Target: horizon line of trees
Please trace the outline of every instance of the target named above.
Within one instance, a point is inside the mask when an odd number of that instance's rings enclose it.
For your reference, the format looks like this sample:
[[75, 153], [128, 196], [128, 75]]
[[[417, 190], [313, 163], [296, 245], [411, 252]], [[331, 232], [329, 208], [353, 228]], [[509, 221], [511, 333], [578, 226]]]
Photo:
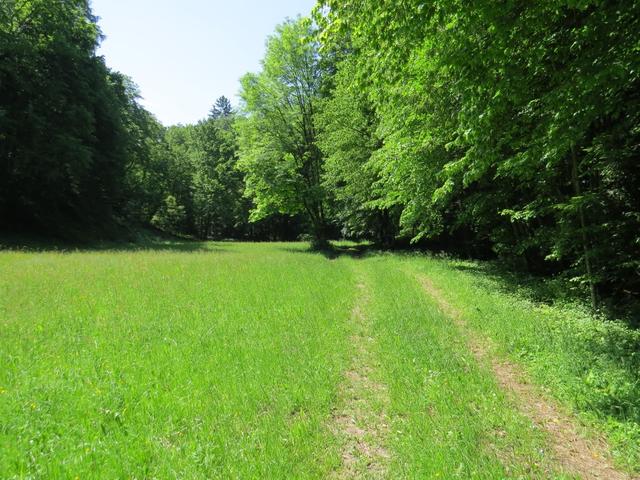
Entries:
[[173, 234], [183, 234], [206, 238], [280, 239], [293, 240], [304, 230], [304, 219], [277, 214], [259, 221], [249, 222], [251, 200], [244, 196], [244, 175], [235, 168], [237, 157], [237, 136], [233, 127], [236, 116], [227, 97], [220, 97], [213, 106], [208, 117], [194, 125], [164, 127], [140, 105], [138, 88], [126, 75], [109, 69], [97, 51], [102, 35], [88, 0], [8, 0], [0, 2], [0, 230], [34, 232], [71, 240], [121, 237], [140, 227], [152, 226]]
[[108, 69], [96, 52], [101, 35], [87, 0], [9, 0], [0, 6], [0, 217], [5, 228], [27, 227], [50, 233], [79, 235], [83, 229], [149, 224], [165, 231], [204, 238], [295, 239], [306, 233], [318, 248], [333, 238], [367, 239], [384, 246], [409, 243], [475, 257], [496, 257], [513, 266], [540, 275], [559, 275], [589, 296], [594, 308], [603, 297], [634, 303], [640, 293], [640, 1], [565, 0], [499, 3], [488, 0], [460, 1], [320, 0], [311, 18], [288, 19], [269, 37], [261, 70], [241, 78], [241, 108], [235, 113], [226, 97], [219, 98], [208, 117], [194, 125], [164, 127], [138, 103], [138, 90], [126, 76]]

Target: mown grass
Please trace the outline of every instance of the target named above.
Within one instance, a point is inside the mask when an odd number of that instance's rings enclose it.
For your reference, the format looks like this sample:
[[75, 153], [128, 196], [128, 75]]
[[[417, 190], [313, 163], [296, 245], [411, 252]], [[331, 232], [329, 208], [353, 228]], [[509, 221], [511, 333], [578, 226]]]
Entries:
[[529, 291], [518, 288], [518, 284], [509, 284], [486, 271], [480, 263], [422, 256], [408, 256], [405, 260], [414, 270], [423, 272], [437, 284], [450, 302], [463, 312], [466, 320], [475, 330], [495, 341], [503, 354], [525, 367], [536, 382], [589, 423], [608, 434], [616, 462], [631, 471], [640, 472], [640, 331], [629, 328], [626, 324], [595, 315], [579, 303], [564, 302], [553, 305], [535, 301]]
[[23, 477], [58, 478], [322, 478], [340, 458], [325, 422], [344, 366], [348, 345], [343, 332], [354, 290], [350, 270], [316, 255], [296, 255], [280, 250], [278, 245], [208, 245], [208, 251], [184, 253], [168, 249], [132, 252], [62, 253], [1, 253], [0, 261], [0, 478]]
[[388, 384], [391, 398], [391, 443], [394, 453], [389, 478], [474, 478], [491, 479], [514, 478], [569, 478], [554, 470], [546, 449], [544, 436], [513, 407], [487, 368], [476, 363], [460, 333], [437, 308], [433, 300], [427, 297], [412, 275], [408, 275], [396, 256], [385, 255], [369, 259], [366, 266], [371, 284], [371, 313], [375, 326], [376, 347], [383, 372], [383, 380]]
[[353, 245], [343, 245], [333, 254], [310, 253], [304, 244], [244, 244], [156, 240], [141, 245], [105, 246], [92, 251], [0, 251], [0, 478], [325, 478], [338, 470], [345, 438], [337, 433], [333, 417], [346, 370], [353, 366], [353, 305], [363, 293], [357, 284], [364, 283], [370, 354], [361, 357], [373, 364], [360, 366], [388, 390], [388, 402], [368, 401], [369, 409], [386, 409], [385, 415], [369, 415], [390, 422], [382, 441], [389, 454], [387, 478], [563, 478], [550, 460], [545, 435], [519, 414], [488, 368], [475, 362], [465, 339], [416, 281], [414, 273], [426, 273], [465, 316], [470, 326], [495, 341], [504, 355], [525, 366], [535, 381], [611, 437], [618, 461], [630, 469], [639, 469], [639, 334], [617, 323], [601, 321], [576, 307], [549, 307], [507, 291], [474, 264], [424, 256], [368, 253]]

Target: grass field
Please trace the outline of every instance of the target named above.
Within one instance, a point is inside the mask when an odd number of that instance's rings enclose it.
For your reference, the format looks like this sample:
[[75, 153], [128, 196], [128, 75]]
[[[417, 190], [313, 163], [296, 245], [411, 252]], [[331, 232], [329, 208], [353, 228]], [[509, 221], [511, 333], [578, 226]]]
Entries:
[[[378, 253], [330, 256], [308, 252], [305, 244], [252, 244], [164, 242], [137, 249], [56, 252], [0, 251], [0, 478], [579, 478], [584, 473], [567, 467], [553, 451], [550, 433], [532, 420], [469, 346], [469, 337], [476, 334], [492, 343], [491, 355], [520, 366], [543, 396], [574, 418], [586, 438], [606, 437], [613, 461], [625, 479], [640, 470], [640, 334], [619, 324], [595, 319], [576, 306], [546, 306], [530, 300], [526, 292], [514, 290], [473, 263], [413, 255]], [[468, 330], [462, 332], [416, 279], [427, 276], [464, 315]]]

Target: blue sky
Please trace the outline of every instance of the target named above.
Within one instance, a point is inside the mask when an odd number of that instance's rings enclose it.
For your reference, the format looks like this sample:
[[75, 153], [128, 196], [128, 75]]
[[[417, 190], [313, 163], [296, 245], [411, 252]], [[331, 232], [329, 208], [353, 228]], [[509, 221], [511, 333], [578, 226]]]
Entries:
[[246, 72], [259, 70], [266, 38], [286, 17], [309, 14], [316, 0], [92, 0], [94, 14], [100, 17], [99, 23], [106, 38], [98, 53], [104, 55], [109, 66], [130, 76], [139, 85], [143, 98], [142, 103], [166, 125], [195, 122], [205, 117], [217, 96], [226, 95], [237, 105], [238, 80]]

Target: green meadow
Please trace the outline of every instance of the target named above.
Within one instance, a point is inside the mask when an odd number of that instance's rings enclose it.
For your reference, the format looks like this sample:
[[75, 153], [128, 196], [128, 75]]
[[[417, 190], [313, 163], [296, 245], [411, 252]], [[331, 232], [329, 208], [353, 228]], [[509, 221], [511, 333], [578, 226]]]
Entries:
[[[576, 305], [550, 305], [539, 302], [531, 292], [493, 274], [481, 264], [410, 254], [367, 252], [343, 245], [331, 254], [312, 253], [304, 243], [261, 243], [165, 242], [138, 248], [67, 251], [0, 251], [0, 478], [257, 478], [581, 478], [553, 455], [549, 433], [526, 416], [514, 396], [500, 385], [490, 367], [470, 353], [467, 337], [473, 332], [496, 345], [492, 354], [520, 366], [529, 380], [579, 424], [585, 438], [601, 438], [609, 445], [606, 454], [624, 476], [640, 471], [640, 335], [621, 323], [601, 321]], [[416, 279], [425, 274], [463, 314], [470, 330], [462, 332]]]

